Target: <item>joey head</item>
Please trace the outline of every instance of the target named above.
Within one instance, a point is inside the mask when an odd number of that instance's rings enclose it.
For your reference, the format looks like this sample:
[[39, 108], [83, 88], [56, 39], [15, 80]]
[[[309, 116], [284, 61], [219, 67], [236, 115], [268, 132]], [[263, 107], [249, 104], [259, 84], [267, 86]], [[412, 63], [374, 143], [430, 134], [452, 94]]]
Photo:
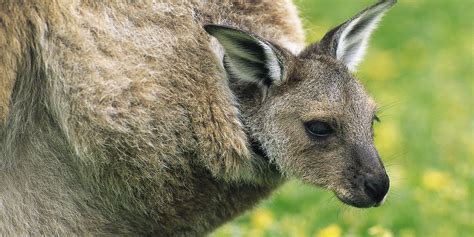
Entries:
[[393, 5], [396, 1], [380, 1], [342, 24], [329, 31], [320, 42], [311, 44], [298, 54], [293, 54], [287, 50], [254, 34], [231, 27], [220, 25], [206, 25], [205, 30], [217, 39], [224, 49], [223, 65], [229, 77], [230, 86], [237, 97], [241, 112], [241, 117], [249, 135], [258, 145], [257, 156], [271, 161], [284, 176], [296, 178], [308, 183], [333, 191], [340, 200], [350, 205], [358, 207], [370, 207], [380, 205], [384, 200], [389, 188], [389, 179], [373, 141], [373, 124], [377, 119], [375, 103], [366, 92], [361, 84], [352, 74], [365, 53], [369, 38], [383, 14]]

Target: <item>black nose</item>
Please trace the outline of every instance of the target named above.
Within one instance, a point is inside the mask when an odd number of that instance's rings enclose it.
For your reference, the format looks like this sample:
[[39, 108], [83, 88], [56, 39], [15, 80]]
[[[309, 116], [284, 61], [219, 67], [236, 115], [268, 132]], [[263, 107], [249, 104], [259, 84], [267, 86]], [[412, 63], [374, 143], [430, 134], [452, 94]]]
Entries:
[[364, 190], [367, 196], [368, 196], [374, 201], [378, 204], [378, 203], [382, 202], [387, 193], [389, 189], [389, 179], [386, 173], [382, 175], [378, 176], [368, 176], [364, 182]]

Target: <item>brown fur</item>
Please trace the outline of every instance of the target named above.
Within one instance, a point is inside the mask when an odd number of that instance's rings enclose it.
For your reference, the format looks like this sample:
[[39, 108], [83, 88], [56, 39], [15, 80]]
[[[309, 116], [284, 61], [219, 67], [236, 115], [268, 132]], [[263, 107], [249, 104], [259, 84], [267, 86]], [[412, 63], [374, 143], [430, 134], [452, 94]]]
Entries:
[[[289, 0], [225, 1], [140, 1], [124, 3], [119, 1], [0, 1], [0, 155], [0, 233], [7, 235], [129, 235], [188, 236], [203, 235], [250, 208], [281, 184], [286, 176], [297, 177], [307, 182], [328, 188], [349, 199], [351, 181], [344, 179], [346, 170], [369, 170], [343, 160], [352, 154], [347, 144], [363, 143], [373, 147], [370, 124], [374, 111], [374, 105], [361, 86], [340, 62], [319, 53], [317, 47], [310, 47], [299, 57], [295, 56], [303, 49], [304, 36], [295, 8]], [[230, 25], [253, 33], [274, 43], [287, 55], [287, 80], [282, 86], [270, 88], [268, 98], [263, 101], [256, 87], [245, 83], [228, 81], [219, 57], [222, 48], [201, 27], [208, 23]], [[324, 147], [312, 144], [304, 133], [300, 120], [307, 120], [331, 116], [345, 121], [348, 140], [339, 140]], [[268, 154], [268, 158], [256, 155], [250, 145], [251, 140], [257, 141]]]

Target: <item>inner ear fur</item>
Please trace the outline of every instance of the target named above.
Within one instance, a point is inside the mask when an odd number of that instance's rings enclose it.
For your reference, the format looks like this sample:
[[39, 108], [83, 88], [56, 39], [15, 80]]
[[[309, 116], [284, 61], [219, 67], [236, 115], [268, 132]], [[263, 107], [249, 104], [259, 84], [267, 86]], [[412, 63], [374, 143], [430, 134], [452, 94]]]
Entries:
[[299, 56], [303, 58], [310, 58], [315, 55], [321, 54], [328, 55], [340, 61], [346, 65], [350, 71], [355, 71], [358, 65], [362, 60], [365, 54], [370, 36], [376, 28], [377, 24], [388, 9], [396, 3], [396, 0], [381, 0], [362, 11], [347, 21], [327, 32], [319, 43], [315, 43], [307, 47]]
[[227, 73], [236, 79], [254, 83], [267, 88], [273, 85], [279, 85], [284, 82], [287, 68], [285, 64], [289, 53], [280, 47], [263, 39], [257, 35], [227, 26], [210, 24], [203, 27], [208, 33], [216, 38], [225, 50], [224, 65]]

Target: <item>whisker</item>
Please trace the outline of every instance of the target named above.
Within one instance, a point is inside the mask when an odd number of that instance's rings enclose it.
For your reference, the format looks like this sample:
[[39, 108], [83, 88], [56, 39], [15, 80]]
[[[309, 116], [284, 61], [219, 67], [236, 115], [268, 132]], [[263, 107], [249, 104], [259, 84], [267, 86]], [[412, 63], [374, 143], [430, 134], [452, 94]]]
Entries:
[[383, 105], [378, 106], [377, 111], [378, 114], [381, 115], [385, 114], [386, 111], [394, 108], [406, 103], [406, 101], [398, 100], [396, 101], [394, 101], [382, 104]]

